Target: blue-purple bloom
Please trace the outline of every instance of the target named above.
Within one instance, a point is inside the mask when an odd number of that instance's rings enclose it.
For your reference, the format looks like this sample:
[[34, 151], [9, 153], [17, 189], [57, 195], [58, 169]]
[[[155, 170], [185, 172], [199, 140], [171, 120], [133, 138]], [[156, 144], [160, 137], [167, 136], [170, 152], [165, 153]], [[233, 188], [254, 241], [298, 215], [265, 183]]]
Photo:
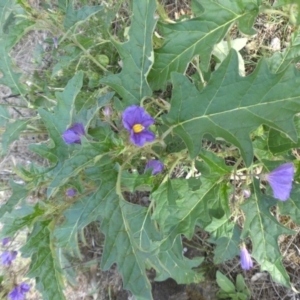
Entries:
[[74, 197], [76, 195], [77, 191], [77, 190], [73, 188], [69, 188], [66, 192], [66, 195], [69, 197]]
[[240, 257], [241, 265], [242, 269], [246, 270], [250, 270], [253, 266], [253, 262], [249, 253], [244, 244], [242, 244], [240, 251]]
[[16, 257], [17, 255], [17, 251], [6, 251], [1, 254], [1, 261], [2, 265], [6, 266], [10, 266], [12, 262]]
[[30, 286], [26, 283], [21, 283], [21, 284], [15, 287], [8, 295], [8, 297], [12, 300], [24, 300], [25, 298], [25, 293], [26, 293], [30, 290]]
[[10, 241], [10, 237], [5, 237], [7, 238], [3, 238], [2, 241], [2, 246], [6, 246]]
[[81, 144], [81, 136], [86, 134], [85, 133], [84, 127], [82, 123], [76, 123], [74, 124], [62, 134], [62, 136], [64, 140], [67, 144], [72, 144], [74, 143]]
[[127, 107], [123, 113], [123, 124], [125, 128], [130, 132], [130, 139], [132, 143], [140, 147], [141, 147], [147, 142], [152, 142], [155, 138], [155, 134], [147, 129], [152, 124], [156, 121], [140, 106], [133, 105], [128, 107]]
[[149, 160], [146, 165], [145, 170], [146, 171], [148, 169], [152, 169], [152, 175], [155, 175], [163, 171], [164, 167], [164, 165], [161, 161], [157, 160]]
[[109, 106], [105, 106], [103, 110], [103, 113], [106, 118], [109, 118], [111, 116], [112, 112], [111, 108]]
[[244, 189], [243, 191], [243, 195], [245, 199], [249, 198], [251, 195], [251, 191], [247, 189]]
[[273, 191], [274, 198], [278, 199], [282, 201], [286, 201], [290, 196], [290, 193], [292, 188], [292, 184], [294, 173], [294, 168], [293, 163], [286, 163], [281, 165], [266, 175], [266, 179], [267, 179]]
[[53, 37], [52, 39], [54, 44], [54, 46], [57, 50], [58, 46], [58, 38], [57, 37]]

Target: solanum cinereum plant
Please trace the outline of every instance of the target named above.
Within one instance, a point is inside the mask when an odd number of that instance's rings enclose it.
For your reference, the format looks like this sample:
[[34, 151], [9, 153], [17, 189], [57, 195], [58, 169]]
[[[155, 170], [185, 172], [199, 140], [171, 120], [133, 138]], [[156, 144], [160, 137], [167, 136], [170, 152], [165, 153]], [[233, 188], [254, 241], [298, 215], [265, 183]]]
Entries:
[[[292, 223], [299, 224], [299, 204], [298, 163], [293, 149], [299, 147], [300, 75], [293, 63], [300, 55], [297, 43], [291, 43], [286, 51], [261, 60], [251, 74], [239, 76], [241, 65], [236, 51], [231, 49], [216, 70], [211, 63], [211, 53], [222, 40], [227, 40], [230, 49], [229, 29], [235, 24], [240, 33], [249, 36], [254, 35], [253, 25], [260, 12], [267, 12], [259, 0], [224, 1], [216, 0], [192, 0], [192, 15], [182, 20], [169, 22], [161, 8], [157, 11], [156, 0], [133, 1], [127, 41], [121, 42], [111, 34], [110, 23], [117, 13], [107, 6], [84, 6], [75, 11], [71, 3], [57, 6], [44, 12], [43, 18], [35, 18], [39, 12], [24, 3], [15, 6], [14, 1], [8, 0], [4, 6], [0, 6], [1, 21], [0, 66], [2, 77], [0, 83], [7, 85], [26, 107], [36, 112], [32, 118], [11, 120], [5, 106], [1, 106], [1, 125], [7, 127], [2, 137], [4, 155], [18, 135], [42, 131], [48, 134], [48, 140], [28, 146], [45, 160], [43, 166], [33, 162], [27, 167], [18, 167], [17, 174], [24, 183], [10, 181], [12, 195], [0, 209], [3, 238], [14, 237], [25, 228], [30, 231], [25, 245], [19, 250], [23, 257], [31, 257], [31, 263], [26, 277], [37, 279], [37, 287], [45, 299], [66, 299], [63, 292], [65, 279], [70, 280], [71, 258], [83, 259], [80, 246], [84, 241], [82, 232], [92, 222], [105, 236], [100, 266], [101, 270], [108, 270], [115, 262], [122, 276], [124, 288], [129, 290], [139, 299], [152, 299], [151, 286], [146, 270], [153, 268], [156, 273], [155, 280], [162, 281], [171, 277], [181, 284], [203, 281], [207, 259], [211, 259], [217, 265], [240, 256], [242, 269], [250, 271], [253, 267], [269, 272], [274, 281], [292, 289], [288, 274], [283, 265], [277, 237], [296, 233], [287, 226]], [[22, 34], [15, 28], [44, 28], [45, 23], [52, 34], [54, 63], [52, 75], [35, 76], [33, 85], [26, 86], [13, 68], [7, 53], [19, 39], [7, 38]], [[183, 240], [191, 240], [199, 230], [209, 233], [209, 242], [214, 245], [213, 257], [196, 257], [189, 259], [183, 255]], [[30, 287], [21, 282], [11, 291], [10, 297], [24, 296]], [[16, 249], [2, 254], [2, 263], [8, 265], [12, 263]], [[137, 200], [133, 204], [131, 195], [142, 195], [150, 201]], [[277, 215], [285, 215], [291, 222], [279, 223]], [[297, 41], [299, 33], [295, 26], [292, 41]], [[158, 46], [153, 43], [154, 36], [159, 39]], [[281, 1], [273, 10], [287, 3]], [[8, 11], [16, 17], [7, 19]], [[38, 198], [31, 197], [41, 190]]]

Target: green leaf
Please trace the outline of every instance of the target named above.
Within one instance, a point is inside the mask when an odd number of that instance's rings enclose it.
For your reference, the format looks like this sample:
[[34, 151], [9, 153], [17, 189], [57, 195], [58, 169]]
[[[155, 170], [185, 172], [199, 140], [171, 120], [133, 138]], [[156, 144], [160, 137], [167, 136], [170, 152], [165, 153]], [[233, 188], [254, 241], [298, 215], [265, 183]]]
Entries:
[[12, 236], [18, 232], [20, 230], [25, 228], [29, 228], [43, 215], [44, 211], [37, 206], [33, 207], [29, 205], [25, 204], [24, 204], [20, 207], [22, 208], [14, 209], [11, 213], [7, 213], [1, 218], [1, 222], [3, 225], [3, 227], [1, 231], [1, 237]]
[[58, 161], [58, 156], [57, 156], [50, 150], [46, 144], [42, 144], [38, 143], [40, 144], [32, 144], [28, 145], [28, 149], [36, 153], [42, 157], [49, 160], [50, 162], [55, 163]]
[[73, 117], [75, 114], [74, 110], [75, 100], [82, 87], [83, 81], [83, 73], [84, 72], [80, 71], [75, 74], [73, 78], [69, 80], [67, 86], [65, 87], [63, 92], [57, 92], [55, 93], [57, 100], [57, 105], [54, 110], [54, 118], [56, 119], [57, 125], [58, 130], [62, 133], [66, 130], [69, 125], [74, 121]]
[[23, 120], [19, 119], [21, 120], [17, 120], [13, 123], [6, 126], [6, 129], [2, 136], [2, 153], [0, 154], [4, 155], [7, 153], [9, 145], [14, 141], [18, 139], [21, 132], [26, 129], [27, 125], [30, 121], [31, 120]]
[[180, 238], [173, 242], [173, 248], [168, 250], [157, 253], [157, 249], [152, 247], [159, 244], [161, 238], [157, 231], [155, 226], [151, 220], [146, 208], [123, 201], [117, 198], [112, 201], [107, 201], [102, 223], [101, 228], [106, 237], [101, 266], [102, 270], [107, 270], [115, 261], [118, 265], [118, 269], [123, 276], [123, 284], [125, 289], [129, 289], [138, 299], [145, 300], [153, 299], [151, 295], [151, 286], [146, 275], [145, 269], [152, 267], [157, 270], [157, 280], [163, 280], [169, 277], [174, 277], [179, 283], [196, 282], [203, 277], [195, 272], [190, 268], [197, 266], [203, 259], [198, 259], [191, 261], [182, 257], [182, 248]]
[[294, 184], [291, 192], [290, 197], [288, 200], [283, 202], [281, 201], [278, 202], [278, 205], [281, 216], [282, 215], [290, 216], [293, 221], [294, 222], [300, 225], [300, 199], [299, 195], [300, 191], [300, 185], [298, 184]]
[[2, 0], [0, 4], [0, 37], [3, 36], [3, 30], [5, 26], [6, 21], [8, 17], [9, 12], [10, 12], [12, 7], [14, 4], [14, 0]]
[[285, 269], [282, 264], [281, 259], [282, 259], [278, 244], [278, 237], [283, 234], [293, 234], [294, 232], [280, 224], [274, 216], [270, 212], [270, 208], [275, 205], [277, 201], [271, 197], [261, 193], [258, 180], [254, 178], [253, 185], [254, 192], [252, 195], [241, 207], [245, 214], [246, 218], [242, 235], [244, 237], [250, 236], [253, 246], [252, 255], [260, 265], [262, 271], [267, 271], [272, 275], [273, 280], [287, 287], [291, 287], [289, 277]]
[[10, 115], [8, 111], [6, 106], [2, 105], [0, 105], [0, 127], [4, 127], [10, 119]]
[[53, 172], [54, 174], [52, 182], [48, 185], [47, 196], [49, 198], [55, 194], [60, 186], [64, 185], [71, 177], [76, 176], [79, 172], [88, 167], [95, 165], [102, 158], [102, 163], [109, 158], [105, 157], [104, 159], [103, 157], [108, 149], [104, 143], [88, 143], [83, 141], [83, 143], [78, 151], [77, 151], [69, 158], [65, 160], [54, 169]]
[[130, 173], [127, 171], [123, 171], [122, 173], [121, 184], [125, 189], [131, 191], [129, 192], [133, 192], [137, 190], [142, 191], [149, 191], [152, 189], [154, 177], [147, 174], [139, 174], [137, 171]]
[[[24, 96], [25, 94], [25, 89], [23, 85], [19, 82], [21, 75], [20, 73], [15, 73], [13, 69], [12, 63], [7, 50], [5, 47], [5, 43], [3, 38], [0, 37], [0, 58], [1, 56], [0, 65], [0, 71], [3, 75], [3, 76], [0, 80], [0, 84], [2, 84], [8, 86], [11, 90], [13, 94]], [[25, 96], [23, 99], [26, 100]]]
[[[207, 150], [203, 148], [199, 154], [199, 155], [205, 164], [205, 166], [202, 165], [197, 168], [201, 168], [201, 172], [207, 174], [215, 175], [219, 176], [229, 174], [232, 172], [232, 168], [226, 165], [224, 159], [220, 157], [218, 157], [215, 153], [208, 151]], [[203, 170], [203, 168], [207, 168], [208, 166], [209, 170]]]
[[113, 42], [119, 53], [122, 60], [123, 65], [121, 73], [117, 74], [111, 75], [101, 80], [101, 83], [109, 85], [123, 98], [124, 104], [126, 106], [133, 104], [139, 104], [143, 97], [151, 96], [152, 92], [147, 82], [147, 75], [153, 63], [152, 36], [156, 22], [154, 16], [156, 8], [156, 2], [152, 0], [145, 0], [141, 1], [133, 1], [133, 14], [129, 31], [129, 41], [121, 44], [113, 40]]
[[[76, 201], [72, 206], [65, 210], [64, 215], [65, 221], [54, 229], [54, 234], [57, 246], [65, 249], [72, 255], [79, 257], [81, 257], [80, 250], [78, 244], [78, 232], [83, 229], [89, 224], [94, 221], [98, 220], [102, 213], [103, 207], [103, 199], [107, 200], [112, 199], [112, 195], [115, 196], [114, 190], [115, 186], [115, 181], [109, 181], [106, 177], [101, 183], [98, 190], [84, 197], [80, 197], [80, 201]], [[101, 171], [105, 174], [105, 172]]]
[[298, 4], [298, 0], [277, 0], [273, 5], [274, 9], [275, 8], [291, 4]]
[[217, 271], [216, 275], [216, 279], [217, 283], [222, 290], [227, 293], [235, 293], [236, 290], [234, 285], [225, 275], [218, 271]]
[[210, 242], [216, 244], [216, 247], [214, 251], [214, 263], [219, 264], [234, 258], [235, 256], [239, 254], [239, 249], [240, 237], [241, 231], [238, 226], [230, 221], [226, 215], [219, 219], [212, 217], [212, 222], [204, 229], [210, 233]]
[[[6, 22], [12, 7], [14, 5], [14, 1], [10, 0], [3, 0], [0, 4], [0, 58], [1, 56], [0, 65], [0, 72], [3, 76], [0, 79], [0, 84], [8, 86], [11, 90], [13, 94], [20, 94], [22, 97], [25, 93], [25, 90], [23, 86], [19, 81], [21, 74], [14, 72], [11, 60], [9, 56], [9, 51], [7, 44], [7, 39], [3, 32]], [[27, 102], [24, 96], [23, 99]]]
[[153, 215], [153, 219], [156, 220], [160, 224], [162, 233], [167, 236], [170, 235], [185, 234], [190, 239], [192, 238], [196, 222], [198, 218], [205, 222], [210, 221], [210, 217], [207, 213], [208, 202], [217, 197], [219, 187], [216, 180], [201, 178], [202, 183], [199, 189], [195, 191], [191, 189], [186, 179], [176, 179], [172, 180], [172, 191], [171, 196], [175, 190], [178, 196], [176, 200], [169, 197], [170, 187], [168, 183], [163, 183], [156, 191], [151, 194], [151, 199], [156, 202], [156, 208]]
[[[286, 134], [279, 132], [272, 128], [269, 131], [268, 138], [267, 143], [268, 141], [268, 147], [271, 152], [276, 155], [277, 154], [287, 151], [293, 148], [297, 148], [300, 147], [300, 142], [299, 138], [298, 141], [294, 142], [286, 136]], [[300, 119], [297, 115], [294, 120], [295, 120], [295, 125], [298, 137], [300, 136]]]
[[272, 73], [278, 73], [284, 70], [287, 66], [293, 62], [297, 62], [300, 58], [300, 32], [298, 31], [295, 32], [291, 34], [291, 38], [289, 46], [282, 52], [275, 52], [272, 57], [268, 58], [267, 57], [267, 62]]
[[[213, 75], [207, 86], [200, 93], [190, 81], [181, 74], [173, 73], [172, 77], [173, 89], [170, 112], [164, 118], [166, 123], [172, 128], [174, 133], [180, 136], [184, 141], [189, 151], [191, 157], [195, 157], [201, 148], [203, 135], [208, 133], [215, 137], [221, 137], [239, 148], [247, 166], [251, 164], [253, 157], [253, 150], [250, 133], [262, 124], [265, 124], [287, 134], [292, 140], [297, 140], [297, 134], [293, 122], [293, 117], [300, 109], [300, 79], [299, 72], [291, 67], [278, 74], [271, 74], [265, 62], [261, 61], [254, 72], [246, 77], [239, 77], [238, 72], [238, 61], [236, 53], [233, 49], [227, 58]], [[288, 83], [289, 89], [285, 88]]]
[[47, 151], [44, 145], [38, 146], [32, 146], [35, 151], [45, 157], [52, 161], [58, 160], [63, 161], [68, 155], [68, 147], [62, 138], [62, 134], [71, 124], [76, 122], [75, 117], [75, 100], [77, 96], [81, 89], [83, 82], [83, 72], [80, 71], [71, 79], [69, 81], [63, 92], [55, 92], [58, 104], [54, 109], [53, 113], [40, 108], [38, 112], [40, 116], [48, 130], [49, 134], [53, 141], [56, 146], [48, 151]]
[[64, 285], [60, 267], [58, 264], [58, 260], [51, 237], [51, 233], [48, 227], [49, 225], [49, 221], [36, 223], [25, 245], [21, 249], [22, 254], [26, 257], [31, 257], [31, 264], [27, 276], [31, 278], [36, 278], [37, 287], [43, 296], [43, 299], [48, 300], [56, 299], [59, 300], [65, 300], [63, 292], [63, 287]]
[[201, 59], [201, 63], [200, 68], [207, 72], [212, 51], [215, 45], [221, 41], [233, 23], [238, 22], [240, 30], [244, 33], [252, 36], [255, 32], [251, 27], [258, 13], [258, 8], [252, 1], [208, 0], [199, 1], [206, 11], [199, 17], [174, 24], [166, 24], [160, 23], [158, 27], [161, 35], [164, 37], [165, 42], [161, 48], [155, 50], [155, 55], [154, 64], [148, 78], [149, 82], [154, 90], [161, 89], [170, 78], [172, 72], [178, 72], [183, 73], [187, 70], [188, 65], [195, 55], [200, 55]]
[[9, 26], [9, 31], [6, 35], [5, 38], [6, 45], [6, 49], [12, 49], [20, 40], [25, 34], [34, 29], [34, 24], [36, 23], [32, 21], [27, 19], [21, 19], [21, 21], [15, 23]]
[[62, 161], [68, 157], [68, 145], [64, 141], [62, 137], [62, 133], [58, 127], [59, 126], [58, 121], [55, 115], [43, 109], [38, 109], [38, 112], [46, 127], [50, 136], [54, 143], [54, 147], [48, 147], [48, 150], [45, 144], [35, 145], [30, 146], [32, 150], [51, 161], [55, 162], [59, 160]]
[[236, 285], [237, 291], [242, 292], [246, 295], [249, 296], [250, 296], [250, 291], [249, 291], [244, 279], [242, 275], [240, 274], [238, 274], [236, 278]]
[[66, 11], [66, 15], [63, 24], [66, 30], [70, 29], [74, 24], [75, 24], [80, 21], [83, 21], [89, 18], [95, 14], [103, 10], [105, 6], [98, 6], [100, 5], [94, 6], [84, 6], [77, 10], [74, 10], [73, 5], [73, 1], [70, 1]]
[[21, 185], [16, 183], [11, 179], [10, 182], [10, 186], [12, 190], [12, 194], [5, 204], [2, 204], [1, 208], [0, 206], [0, 218], [7, 212], [11, 212], [20, 201], [22, 201], [28, 197], [29, 191], [27, 190], [25, 185]]

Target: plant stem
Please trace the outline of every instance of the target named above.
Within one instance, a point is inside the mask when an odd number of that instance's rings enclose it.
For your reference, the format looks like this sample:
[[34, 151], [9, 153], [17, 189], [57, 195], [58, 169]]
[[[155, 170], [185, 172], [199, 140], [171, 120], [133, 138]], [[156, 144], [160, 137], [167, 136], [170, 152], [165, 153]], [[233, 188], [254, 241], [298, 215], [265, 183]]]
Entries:
[[286, 13], [282, 11], [273, 9], [269, 9], [265, 8], [266, 9], [262, 9], [261, 12], [261, 13], [270, 14], [268, 15], [274, 14], [281, 15], [286, 17], [289, 18], [289, 15]]

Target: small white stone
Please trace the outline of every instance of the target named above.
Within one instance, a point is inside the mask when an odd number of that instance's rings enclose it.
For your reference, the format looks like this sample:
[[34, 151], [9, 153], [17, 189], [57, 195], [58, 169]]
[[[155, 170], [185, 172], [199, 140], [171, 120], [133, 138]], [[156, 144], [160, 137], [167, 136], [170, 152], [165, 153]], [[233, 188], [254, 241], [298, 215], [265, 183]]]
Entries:
[[280, 51], [281, 47], [281, 43], [279, 38], [277, 37], [276, 37], [272, 39], [270, 46], [271, 47], [273, 51]]

